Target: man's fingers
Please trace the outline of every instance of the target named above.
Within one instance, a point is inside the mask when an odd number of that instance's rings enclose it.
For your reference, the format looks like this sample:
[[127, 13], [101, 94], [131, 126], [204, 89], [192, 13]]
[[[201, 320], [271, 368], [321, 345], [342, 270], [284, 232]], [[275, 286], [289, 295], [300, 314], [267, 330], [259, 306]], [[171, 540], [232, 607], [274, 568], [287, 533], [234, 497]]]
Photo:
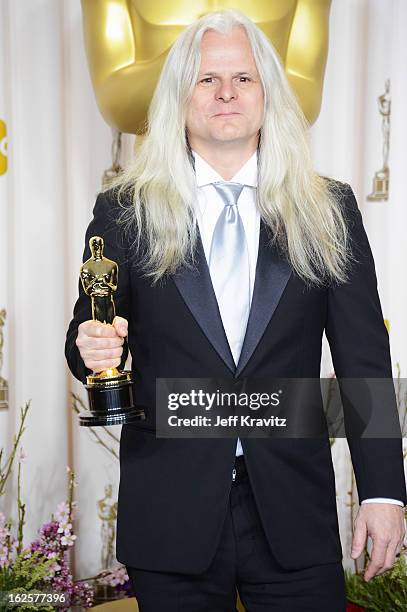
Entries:
[[126, 319], [122, 317], [116, 316], [113, 321], [113, 326], [115, 329], [117, 334], [122, 337], [126, 337], [128, 334], [128, 323]]
[[82, 322], [78, 327], [78, 336], [81, 334], [91, 337], [105, 338], [112, 337], [116, 337], [116, 333], [115, 329], [112, 325], [108, 325], [97, 321], [89, 321]]
[[404, 537], [403, 538], [390, 541], [389, 545], [388, 545], [386, 554], [384, 562], [382, 569], [378, 571], [376, 575], [380, 575], [391, 569], [399, 556], [403, 547]]
[[124, 339], [120, 337], [116, 336], [114, 337], [103, 338], [95, 337], [87, 337], [85, 350], [97, 350], [112, 349], [122, 347], [124, 343]]
[[376, 575], [380, 575], [389, 570], [392, 568], [396, 560], [396, 556], [398, 549], [398, 543], [397, 541], [395, 542], [391, 542], [388, 547], [387, 549], [386, 556], [384, 562], [384, 564], [382, 568]]
[[123, 347], [119, 347], [111, 349], [105, 349], [87, 350], [83, 352], [83, 358], [85, 362], [91, 361], [92, 362], [113, 360], [121, 358], [123, 351]]
[[351, 555], [353, 559], [357, 559], [361, 554], [364, 548], [366, 543], [367, 533], [367, 529], [365, 521], [360, 518], [355, 522], [355, 527], [353, 536], [352, 547]]
[[90, 320], [84, 322], [78, 326], [78, 335], [76, 340], [76, 344], [86, 367], [96, 372], [99, 372], [106, 369], [119, 366], [123, 352], [124, 337], [118, 335], [114, 326], [101, 323], [101, 322]]
[[383, 539], [373, 539], [373, 546], [372, 550], [371, 559], [368, 565], [364, 574], [364, 580], [368, 581], [384, 568], [385, 562], [389, 541]]

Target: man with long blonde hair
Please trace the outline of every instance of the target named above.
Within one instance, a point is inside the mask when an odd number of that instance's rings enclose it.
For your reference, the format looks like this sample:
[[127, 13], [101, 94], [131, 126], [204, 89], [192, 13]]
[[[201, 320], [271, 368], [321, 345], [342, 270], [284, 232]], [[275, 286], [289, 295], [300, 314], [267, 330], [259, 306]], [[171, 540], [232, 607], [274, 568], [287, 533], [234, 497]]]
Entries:
[[[91, 320], [89, 301], [81, 290], [67, 335], [66, 356], [73, 374], [84, 382], [86, 374], [122, 364], [131, 350], [138, 403], [147, 407], [147, 421], [123, 426], [121, 435], [117, 557], [128, 568], [141, 612], [225, 612], [235, 610], [237, 588], [247, 611], [301, 612], [318, 610], [345, 611], [345, 593], [329, 438], [276, 439], [260, 438], [160, 438], [156, 436], [156, 379], [225, 379], [320, 378], [322, 333], [326, 330], [337, 378], [392, 378], [389, 344], [377, 291], [374, 263], [360, 213], [350, 186], [320, 177], [312, 167], [307, 139], [307, 126], [274, 49], [261, 31], [240, 12], [229, 10], [207, 14], [183, 32], [170, 51], [149, 109], [147, 128], [134, 159], [112, 188], [98, 196], [86, 241], [93, 235], [104, 236], [106, 257], [118, 262], [120, 272], [114, 323], [111, 327]], [[369, 534], [374, 542], [371, 560], [365, 574], [366, 581], [391, 567], [403, 544], [406, 495], [400, 439], [365, 439], [350, 437], [349, 442], [361, 506], [355, 522], [352, 556], [358, 558]], [[384, 408], [393, 418], [396, 405], [392, 403]]]

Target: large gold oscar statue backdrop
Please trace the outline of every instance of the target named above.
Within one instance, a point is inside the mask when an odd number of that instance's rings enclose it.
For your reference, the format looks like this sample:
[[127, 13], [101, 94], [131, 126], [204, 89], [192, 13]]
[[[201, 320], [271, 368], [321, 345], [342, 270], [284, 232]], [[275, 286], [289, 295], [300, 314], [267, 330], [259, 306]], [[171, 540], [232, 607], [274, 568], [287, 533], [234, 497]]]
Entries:
[[269, 38], [279, 53], [285, 67], [287, 75], [297, 95], [304, 113], [310, 123], [314, 122], [320, 112], [324, 75], [328, 46], [329, 16], [331, 0], [203, 0], [153, 0], [82, 0], [83, 20], [86, 50], [92, 80], [99, 108], [107, 123], [121, 132], [140, 134], [144, 131], [147, 110], [166, 56], [172, 44], [185, 27], [207, 12], [229, 8], [239, 9], [255, 22]]

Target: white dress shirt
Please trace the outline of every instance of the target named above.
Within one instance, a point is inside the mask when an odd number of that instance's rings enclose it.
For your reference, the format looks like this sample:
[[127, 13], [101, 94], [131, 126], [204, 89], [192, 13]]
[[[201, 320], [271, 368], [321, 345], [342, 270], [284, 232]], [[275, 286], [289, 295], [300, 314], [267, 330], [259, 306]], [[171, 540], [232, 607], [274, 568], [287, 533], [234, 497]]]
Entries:
[[[249, 259], [250, 289], [250, 305], [252, 300], [259, 243], [260, 221], [260, 214], [256, 204], [257, 170], [257, 152], [255, 152], [243, 166], [229, 181], [245, 184], [238, 201], [238, 207], [245, 231], [248, 248]], [[196, 180], [198, 192], [197, 221], [207, 262], [209, 262], [209, 255], [213, 233], [217, 220], [225, 205], [221, 197], [211, 183], [218, 181], [226, 181], [207, 162], [194, 151], [191, 151], [194, 157]], [[384, 498], [368, 498], [361, 503], [385, 502], [404, 506], [402, 501]], [[233, 349], [234, 343], [232, 338], [227, 338], [236, 364], [239, 358]], [[236, 456], [243, 455], [243, 450], [240, 439], [237, 439]]]
[[[252, 300], [259, 241], [260, 215], [255, 202], [255, 192], [257, 184], [257, 154], [256, 151], [230, 181], [245, 184], [238, 201], [239, 212], [245, 229], [249, 258], [250, 296], [250, 305]], [[197, 220], [207, 262], [209, 262], [209, 256], [212, 238], [216, 223], [225, 205], [221, 197], [211, 183], [224, 180], [206, 161], [193, 151], [195, 162], [195, 169], [198, 192]], [[239, 356], [234, 349], [234, 343], [232, 338], [227, 338], [236, 366]], [[236, 456], [244, 454], [239, 438], [236, 449]]]

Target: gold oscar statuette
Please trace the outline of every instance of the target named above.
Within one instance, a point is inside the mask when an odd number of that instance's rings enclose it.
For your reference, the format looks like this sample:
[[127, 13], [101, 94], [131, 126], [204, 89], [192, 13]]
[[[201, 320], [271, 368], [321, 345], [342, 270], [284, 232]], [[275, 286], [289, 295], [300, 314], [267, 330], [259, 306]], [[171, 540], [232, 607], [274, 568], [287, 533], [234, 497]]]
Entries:
[[382, 168], [375, 173], [373, 180], [373, 189], [367, 198], [370, 201], [387, 201], [389, 197], [389, 184], [390, 172], [388, 163], [389, 159], [390, 135], [391, 106], [390, 87], [390, 81], [388, 78], [385, 83], [385, 91], [382, 95], [378, 97], [378, 103], [379, 111], [382, 117], [382, 129], [383, 143], [382, 147], [383, 159], [383, 163]]
[[[89, 410], [81, 413], [79, 417], [81, 426], [90, 426], [101, 425], [105, 426], [125, 424], [145, 419], [144, 409], [135, 406], [133, 381], [131, 371], [121, 371], [116, 368], [111, 368], [88, 376], [86, 387], [88, 393], [89, 405]], [[113, 296], [118, 286], [118, 267], [117, 263], [103, 256], [104, 240], [98, 236], [93, 236], [89, 241], [91, 256], [80, 268], [80, 276], [84, 292], [91, 298], [92, 310], [92, 319], [107, 325], [112, 325], [115, 315], [115, 308]]]

